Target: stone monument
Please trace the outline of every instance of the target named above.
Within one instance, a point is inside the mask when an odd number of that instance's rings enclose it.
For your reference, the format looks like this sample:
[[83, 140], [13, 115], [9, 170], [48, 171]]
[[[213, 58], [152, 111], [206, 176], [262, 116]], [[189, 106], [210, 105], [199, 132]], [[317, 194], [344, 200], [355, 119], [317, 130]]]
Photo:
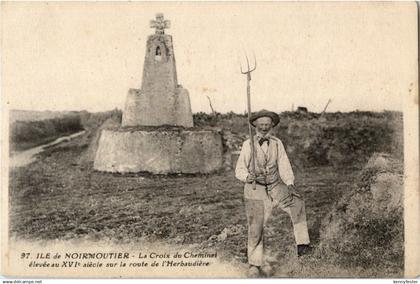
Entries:
[[211, 130], [201, 130], [193, 127], [193, 120], [188, 91], [178, 84], [172, 36], [165, 34], [165, 29], [169, 28], [170, 22], [164, 19], [163, 14], [156, 14], [156, 20], [151, 21], [151, 27], [155, 29], [155, 34], [148, 36], [141, 89], [130, 89], [127, 96], [121, 124], [118, 128], [102, 130], [97, 151], [95, 156], [94, 169], [101, 171], [114, 172], [148, 172], [157, 174], [176, 173], [208, 173], [216, 171], [222, 167], [223, 153], [222, 138], [218, 132]]
[[141, 89], [130, 89], [126, 101], [125, 110], [123, 114], [122, 126], [131, 126], [142, 125], [146, 126], [169, 125], [175, 125], [187, 127], [193, 127], [193, 122], [188, 91], [178, 84], [175, 59], [172, 41], [172, 37], [164, 33], [165, 28], [169, 28], [169, 21], [163, 19], [163, 14], [157, 14], [156, 20], [151, 21], [151, 27], [156, 28], [155, 34], [148, 36]]

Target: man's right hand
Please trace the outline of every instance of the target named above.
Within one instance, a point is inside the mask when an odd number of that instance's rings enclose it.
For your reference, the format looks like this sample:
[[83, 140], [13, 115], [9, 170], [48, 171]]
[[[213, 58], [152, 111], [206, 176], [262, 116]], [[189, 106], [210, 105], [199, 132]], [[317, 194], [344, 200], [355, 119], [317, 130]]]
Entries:
[[256, 175], [253, 173], [249, 173], [246, 179], [246, 182], [249, 183], [253, 183], [256, 179]]
[[291, 184], [287, 186], [291, 195], [293, 195], [299, 198], [302, 198], [302, 195], [297, 191], [296, 187], [292, 184]]

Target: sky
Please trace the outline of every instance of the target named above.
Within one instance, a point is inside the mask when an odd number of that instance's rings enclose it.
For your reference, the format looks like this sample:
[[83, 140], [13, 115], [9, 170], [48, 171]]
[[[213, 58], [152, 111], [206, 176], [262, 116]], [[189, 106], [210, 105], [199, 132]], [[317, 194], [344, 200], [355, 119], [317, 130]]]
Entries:
[[155, 32], [148, 25], [157, 12], [162, 12], [172, 25], [165, 33], [172, 35], [177, 66], [178, 82], [189, 91], [193, 112], [211, 112], [206, 95], [211, 98], [213, 106], [217, 112], [244, 112], [246, 108], [246, 76], [240, 74], [239, 63], [244, 64], [245, 53], [256, 56], [257, 68], [252, 74], [251, 88], [252, 110], [267, 109], [280, 112], [303, 106], [314, 112], [321, 112], [330, 98], [328, 111], [381, 110], [402, 110], [404, 97], [417, 81], [417, 48], [416, 9], [415, 3], [299, 2], [241, 2], [214, 2], [208, 3], [186, 2], [159, 3], [109, 2], [96, 2], [6, 3], [2, 2], [2, 102], [12, 109], [43, 110], [77, 110], [102, 111], [117, 108], [123, 109], [128, 88], [140, 88], [147, 37]]

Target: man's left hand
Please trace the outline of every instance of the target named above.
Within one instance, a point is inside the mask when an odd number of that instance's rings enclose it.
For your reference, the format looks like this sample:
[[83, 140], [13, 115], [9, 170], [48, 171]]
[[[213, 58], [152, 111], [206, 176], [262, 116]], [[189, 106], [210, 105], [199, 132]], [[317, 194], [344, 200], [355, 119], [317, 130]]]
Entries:
[[302, 198], [302, 195], [297, 191], [296, 187], [292, 184], [287, 186], [290, 193], [290, 194], [295, 196], [299, 198]]
[[265, 184], [266, 182], [266, 176], [261, 174], [258, 174], [256, 177], [256, 181], [262, 184]]

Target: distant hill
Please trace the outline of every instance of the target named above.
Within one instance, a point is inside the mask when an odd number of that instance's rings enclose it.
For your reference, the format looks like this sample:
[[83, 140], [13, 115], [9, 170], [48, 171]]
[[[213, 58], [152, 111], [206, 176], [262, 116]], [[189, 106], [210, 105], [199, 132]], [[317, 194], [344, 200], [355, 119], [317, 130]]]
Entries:
[[77, 115], [81, 112], [75, 111], [39, 111], [19, 110], [10, 110], [9, 115], [9, 121], [10, 123], [14, 123], [16, 121], [36, 121], [48, 119], [58, 118], [62, 118], [67, 116], [76, 115]]
[[43, 144], [50, 142], [62, 136], [68, 135], [83, 130], [96, 129], [109, 118], [113, 116], [116, 121], [121, 121], [121, 111], [117, 109], [104, 112], [90, 113], [86, 111], [40, 111], [10, 110], [10, 130], [9, 139], [11, 152], [25, 150]]

